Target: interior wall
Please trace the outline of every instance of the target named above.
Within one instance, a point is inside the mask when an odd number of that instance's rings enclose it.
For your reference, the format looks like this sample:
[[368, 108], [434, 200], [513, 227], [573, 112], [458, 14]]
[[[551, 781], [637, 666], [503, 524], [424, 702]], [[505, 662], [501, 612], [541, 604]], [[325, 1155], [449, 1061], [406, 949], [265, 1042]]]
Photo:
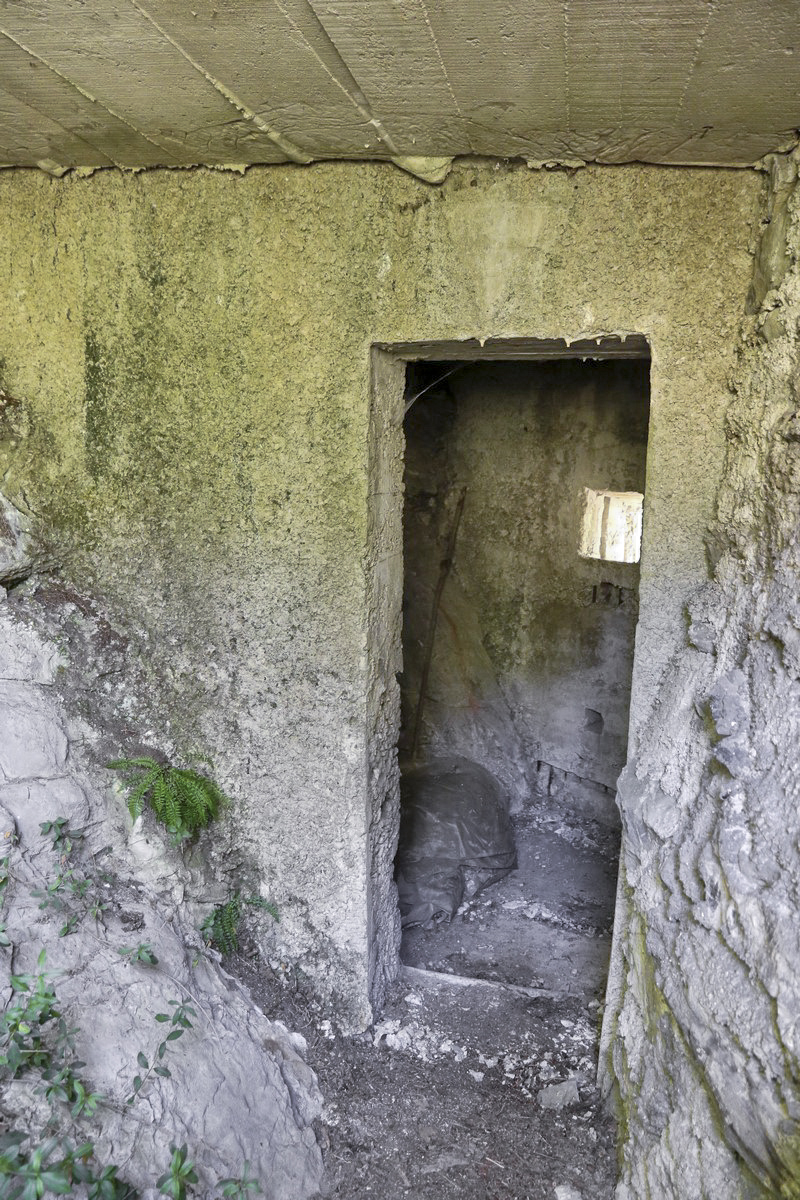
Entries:
[[[643, 492], [649, 407], [649, 362], [608, 360], [589, 362], [476, 363], [462, 366], [417, 401], [407, 417], [403, 706], [405, 731], [413, 727], [433, 594], [461, 490], [467, 488], [452, 573], [443, 592], [428, 684], [422, 749], [430, 754], [460, 752], [490, 768], [519, 804], [535, 789], [557, 789], [566, 772], [584, 783], [573, 787], [573, 804], [591, 794], [595, 811], [617, 812], [609, 793], [626, 761], [630, 690], [638, 600], [639, 565], [586, 559], [579, 554], [585, 488]], [[411, 392], [449, 368], [437, 363], [412, 377]]]
[[613, 788], [626, 758], [630, 684], [638, 603], [639, 564], [602, 562], [578, 555], [584, 488], [644, 491], [648, 408], [648, 363], [607, 361], [504, 368], [485, 366], [477, 374], [456, 374], [453, 383], [459, 417], [454, 449], [455, 476], [472, 480], [458, 568], [477, 604], [490, 655], [521, 731], [528, 758]]
[[180, 759], [205, 754], [233, 801], [214, 843], [214, 861], [221, 880], [256, 879], [283, 917], [262, 947], [265, 957], [300, 967], [344, 1024], [364, 1025], [396, 964], [397, 917], [390, 880], [396, 827], [396, 732], [402, 499], [402, 365], [385, 353], [372, 373], [370, 346], [430, 339], [585, 336], [638, 330], [653, 347], [652, 411], [633, 724], [647, 724], [664, 667], [685, 630], [684, 603], [706, 572], [705, 532], [724, 453], [723, 415], [752, 265], [749, 234], [759, 215], [760, 178], [745, 172], [627, 167], [548, 172], [517, 166], [464, 161], [437, 190], [381, 164], [252, 169], [244, 178], [207, 171], [53, 178], [26, 171], [0, 173], [0, 355], [5, 402], [0, 458], [4, 492], [35, 530], [38, 569], [57, 570], [78, 596], [91, 592], [110, 630], [128, 642], [123, 662], [99, 681], [87, 665], [72, 706], [106, 732], [96, 762], [144, 745]]
[[[513, 811], [519, 810], [531, 794], [533, 778], [514, 716], [488, 652], [475, 598], [467, 591], [459, 566], [463, 558], [463, 504], [472, 503], [473, 477], [455, 478], [452, 455], [459, 419], [458, 405], [448, 388], [435, 387], [415, 402], [406, 418], [405, 483], [403, 523], [403, 668], [401, 676], [401, 725], [399, 743], [401, 760], [428, 761], [438, 756], [461, 755], [485, 766], [504, 788]], [[406, 391], [413, 394], [447, 369], [438, 363], [416, 368], [410, 365]], [[456, 540], [451, 566], [438, 598], [434, 641], [430, 644], [434, 601], [440, 586], [442, 564], [448, 556], [454, 529]], [[423, 705], [419, 709], [426, 655], [431, 651]]]

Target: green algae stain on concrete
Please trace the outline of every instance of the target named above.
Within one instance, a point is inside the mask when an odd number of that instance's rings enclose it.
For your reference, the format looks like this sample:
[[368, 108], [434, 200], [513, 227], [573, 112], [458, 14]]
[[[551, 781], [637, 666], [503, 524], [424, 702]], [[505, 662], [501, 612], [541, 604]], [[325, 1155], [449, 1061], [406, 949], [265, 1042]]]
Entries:
[[113, 392], [114, 384], [108, 357], [94, 332], [87, 331], [84, 336], [85, 358], [85, 432], [87, 469], [95, 482], [108, 468], [114, 444], [113, 411]]
[[[329, 993], [343, 989], [354, 1021], [366, 1018], [367, 928], [365, 637], [371, 343], [440, 338], [544, 336], [636, 329], [660, 338], [658, 371], [672, 386], [655, 397], [680, 429], [698, 429], [698, 446], [656, 440], [654, 486], [673, 545], [674, 503], [688, 479], [712, 477], [716, 448], [709, 415], [727, 366], [729, 316], [743, 287], [747, 217], [758, 182], [723, 172], [685, 172], [679, 180], [644, 168], [587, 170], [581, 180], [468, 164], [434, 193], [388, 166], [327, 164], [309, 170], [257, 168], [240, 180], [210, 172], [101, 173], [89, 180], [46, 180], [30, 172], [2, 173], [0, 192], [5, 211], [1, 350], [11, 391], [27, 398], [33, 433], [15, 459], [14, 480], [51, 523], [65, 573], [87, 579], [112, 609], [150, 675], [151, 729], [204, 747], [234, 798], [235, 847], [281, 906], [283, 950]], [[704, 387], [684, 385], [681, 361], [692, 361]], [[702, 496], [691, 515], [696, 525], [704, 519]]]

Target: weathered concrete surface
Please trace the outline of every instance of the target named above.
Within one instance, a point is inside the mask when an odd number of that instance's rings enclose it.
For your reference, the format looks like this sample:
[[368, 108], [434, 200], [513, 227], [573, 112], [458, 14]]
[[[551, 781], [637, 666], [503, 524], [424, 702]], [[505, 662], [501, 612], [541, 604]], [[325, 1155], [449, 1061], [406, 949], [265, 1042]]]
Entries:
[[[797, 1196], [800, 1165], [800, 1096], [798, 1092], [800, 984], [798, 809], [800, 769], [800, 442], [798, 408], [800, 401], [800, 196], [785, 189], [786, 176], [797, 175], [797, 161], [785, 161], [775, 176], [781, 183], [788, 243], [757, 255], [757, 275], [762, 301], [732, 380], [733, 398], [726, 424], [728, 448], [710, 547], [714, 578], [690, 600], [687, 640], [662, 685], [657, 717], [640, 740], [639, 753], [620, 778], [626, 911], [624, 992], [616, 1015], [612, 1045], [625, 1137], [620, 1198], [705, 1196], [712, 1200]], [[763, 268], [771, 258], [778, 269], [764, 278]]]
[[[487, 164], [459, 165], [436, 191], [386, 166], [353, 165], [255, 170], [241, 179], [203, 171], [53, 180], [28, 172], [2, 173], [0, 198], [5, 216], [0, 241], [0, 351], [5, 389], [25, 403], [8, 410], [0, 453], [7, 498], [21, 505], [24, 492], [62, 572], [44, 595], [94, 648], [76, 698], [106, 739], [97, 756], [147, 745], [171, 755], [207, 754], [235, 804], [213, 858], [222, 876], [256, 878], [281, 909], [282, 924], [264, 933], [264, 953], [301, 966], [345, 1022], [364, 1023], [396, 961], [397, 916], [390, 877], [396, 824], [396, 724], [401, 580], [402, 368], [384, 354], [372, 396], [369, 345], [427, 338], [559, 337], [639, 330], [653, 343], [652, 399], [638, 648], [632, 707], [635, 728], [647, 722], [662, 670], [684, 632], [684, 600], [707, 575], [703, 541], [723, 457], [723, 410], [751, 268], [749, 239], [761, 182], [749, 173], [627, 168], [547, 173]], [[62, 586], [71, 583], [97, 603], [83, 614]]]
[[529, 0], [504, 0], [501, 10], [487, 0], [354, 0], [334, 5], [324, 0], [262, 5], [197, 3], [191, 8], [174, 0], [94, 0], [91, 12], [61, 0], [7, 0], [2, 15], [0, 54], [4, 84], [0, 107], [0, 163], [38, 165], [56, 173], [69, 166], [239, 164], [335, 158], [389, 158], [427, 178], [445, 155], [485, 154], [534, 160], [746, 164], [793, 141], [798, 122], [794, 8], [780, 0], [762, 0], [756, 8], [741, 0], [723, 5], [665, 0], [593, 0], [593, 4], [530, 4]]
[[[439, 602], [436, 627], [415, 756], [418, 762], [455, 753], [483, 765], [503, 786], [513, 811], [518, 811], [533, 790], [523, 743], [486, 647], [475, 600], [465, 592], [460, 568], [464, 552], [463, 529]], [[406, 449], [404, 516], [403, 667], [401, 682], [401, 758], [411, 755], [423, 673], [442, 561], [447, 555], [462, 488], [466, 486], [471, 504], [471, 479], [455, 479], [451, 457], [456, 412], [450, 394], [430, 392], [415, 404], [405, 421]]]
[[[539, 762], [613, 789], [626, 760], [631, 675], [638, 604], [639, 563], [611, 563], [579, 556], [584, 488], [644, 491], [649, 399], [649, 362], [492, 363], [465, 365], [416, 401], [406, 420], [406, 462], [403, 710], [404, 742], [410, 739], [418, 699], [433, 596], [461, 491], [467, 489], [452, 570], [443, 590], [426, 694], [423, 748], [436, 755], [457, 752], [480, 762], [503, 782], [517, 810], [539, 784]], [[440, 377], [446, 367], [433, 363], [430, 375]]]
[[457, 412], [451, 448], [454, 477], [470, 484], [459, 550], [458, 572], [477, 608], [489, 654], [521, 734], [528, 763], [542, 762], [612, 788], [626, 760], [630, 687], [638, 603], [638, 565], [585, 559], [579, 555], [583, 488], [644, 491], [649, 397], [649, 363], [490, 364], [456, 374], [451, 381]]
[[[315, 1195], [322, 1174], [321, 1156], [311, 1125], [322, 1109], [315, 1077], [304, 1061], [304, 1039], [267, 1018], [209, 954], [190, 918], [209, 907], [209, 888], [200, 870], [188, 868], [179, 852], [164, 847], [164, 834], [147, 822], [131, 836], [123, 799], [82, 766], [82, 742], [91, 731], [64, 711], [54, 685], [58, 672], [72, 669], [52, 640], [59, 627], [33, 602], [11, 604], [4, 595], [0, 602], [0, 840], [10, 873], [2, 917], [12, 947], [2, 950], [0, 985], [4, 1005], [11, 995], [9, 975], [48, 972], [68, 1026], [75, 1028], [75, 1056], [86, 1064], [77, 1073], [85, 1085], [107, 1097], [94, 1116], [71, 1121], [64, 1106], [49, 1107], [39, 1095], [40, 1072], [27, 1072], [0, 1087], [0, 1106], [11, 1128], [41, 1137], [46, 1120], [56, 1113], [58, 1133], [93, 1142], [100, 1164], [119, 1163], [120, 1176], [148, 1197], [156, 1197], [155, 1179], [168, 1168], [171, 1143], [186, 1143], [199, 1175], [202, 1194], [211, 1195], [219, 1178], [239, 1176], [247, 1159], [266, 1196], [279, 1200]], [[156, 1013], [172, 1013], [175, 999], [195, 1008], [194, 1028], [172, 1043], [163, 1061], [172, 1078], [149, 1077], [134, 1104], [128, 1106], [140, 1051], [152, 1064], [158, 1044], [171, 1026], [155, 1021]], [[71, 857], [40, 832], [40, 824], [61, 817], [82, 834]], [[147, 943], [159, 961], [154, 965], [130, 962], [119, 948]], [[69, 891], [69, 871], [74, 869], [73, 881], [89, 880], [85, 899]], [[64, 908], [43, 907], [41, 895], [64, 879], [54, 896]], [[58, 929], [75, 916], [75, 931], [61, 938]], [[36, 966], [41, 950], [47, 951], [44, 967]], [[103, 905], [96, 918], [90, 908]]]

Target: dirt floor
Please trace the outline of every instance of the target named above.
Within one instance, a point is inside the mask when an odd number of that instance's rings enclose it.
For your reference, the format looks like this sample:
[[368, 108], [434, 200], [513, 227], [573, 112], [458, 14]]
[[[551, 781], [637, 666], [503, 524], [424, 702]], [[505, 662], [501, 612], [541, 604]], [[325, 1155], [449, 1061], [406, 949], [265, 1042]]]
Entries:
[[520, 869], [461, 908], [451, 924], [405, 933], [402, 955], [405, 964], [385, 1008], [368, 1032], [348, 1037], [337, 1035], [299, 988], [263, 977], [244, 954], [231, 964], [268, 1014], [282, 1019], [308, 1039], [308, 1062], [317, 1073], [326, 1104], [319, 1132], [328, 1168], [322, 1196], [347, 1200], [366, 1197], [480, 1200], [612, 1200], [616, 1175], [615, 1128], [596, 1087], [597, 1048], [613, 906], [616, 836], [601, 827], [536, 807], [515, 819]]
[[547, 807], [533, 805], [513, 819], [519, 868], [460, 908], [453, 922], [426, 929], [417, 926], [404, 931], [401, 955], [403, 963], [436, 971], [554, 990], [560, 994], [581, 995], [588, 1000], [604, 998], [614, 907], [619, 840], [618, 832], [576, 815], [569, 819], [549, 801]]

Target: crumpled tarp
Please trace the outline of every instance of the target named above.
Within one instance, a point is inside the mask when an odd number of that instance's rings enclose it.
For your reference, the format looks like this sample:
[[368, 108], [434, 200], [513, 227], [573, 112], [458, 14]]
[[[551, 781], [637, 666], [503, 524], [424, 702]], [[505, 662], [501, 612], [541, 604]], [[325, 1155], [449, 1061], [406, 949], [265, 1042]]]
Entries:
[[401, 779], [401, 818], [396, 873], [402, 926], [409, 926], [452, 918], [462, 901], [505, 876], [517, 866], [517, 857], [506, 792], [487, 769], [466, 758], [451, 756], [403, 771]]

